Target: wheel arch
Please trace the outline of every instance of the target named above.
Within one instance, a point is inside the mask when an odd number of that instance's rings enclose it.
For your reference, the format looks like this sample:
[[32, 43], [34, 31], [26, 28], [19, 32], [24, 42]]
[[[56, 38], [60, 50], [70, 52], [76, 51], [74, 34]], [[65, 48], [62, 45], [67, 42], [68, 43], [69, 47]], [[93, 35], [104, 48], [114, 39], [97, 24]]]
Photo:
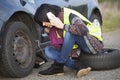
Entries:
[[89, 20], [91, 16], [91, 15], [95, 14], [95, 15], [99, 16], [101, 25], [102, 25], [102, 15], [100, 10], [98, 1], [96, 0], [90, 0], [88, 3], [87, 8], [88, 6], [88, 14], [87, 15]]
[[94, 8], [93, 11], [92, 11], [90, 16], [93, 14], [97, 15], [98, 17], [99, 15], [100, 21], [101, 26], [103, 21], [102, 20], [102, 15], [99, 9], [98, 8]]
[[37, 26], [38, 28], [37, 22], [36, 24], [33, 18], [33, 15], [31, 14], [25, 13], [27, 12], [20, 11], [19, 12], [15, 12], [5, 23], [4, 26], [3, 26], [1, 31], [4, 32], [5, 31], [7, 27], [6, 28], [7, 23], [11, 22], [12, 21], [18, 21], [22, 22], [26, 25], [27, 25], [29, 29], [33, 34], [32, 34], [34, 38], [34, 39], [38, 39]]
[[[40, 30], [40, 26], [34, 21], [33, 16], [32, 14], [28, 14], [28, 13], [21, 11], [17, 11], [19, 12], [15, 12], [4, 24], [1, 29], [0, 36], [0, 43], [2, 48], [2, 40], [4, 36], [4, 32], [7, 30], [7, 26], [6, 26], [9, 22], [18, 21], [23, 22], [26, 26], [27, 24], [27, 26], [31, 32], [34, 39], [34, 41], [41, 39], [40, 38], [40, 32], [37, 30]], [[37, 44], [36, 47], [37, 49]]]

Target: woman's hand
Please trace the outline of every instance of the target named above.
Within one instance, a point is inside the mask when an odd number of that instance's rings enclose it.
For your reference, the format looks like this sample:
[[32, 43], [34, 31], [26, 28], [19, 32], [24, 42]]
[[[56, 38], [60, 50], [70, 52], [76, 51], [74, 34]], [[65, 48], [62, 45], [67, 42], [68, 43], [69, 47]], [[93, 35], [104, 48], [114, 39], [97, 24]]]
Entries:
[[50, 28], [49, 30], [49, 28], [45, 28], [44, 31], [48, 33], [49, 33]]
[[49, 15], [51, 16], [49, 19], [52, 26], [54, 26], [60, 29], [63, 29], [64, 25], [60, 19], [53, 14]]

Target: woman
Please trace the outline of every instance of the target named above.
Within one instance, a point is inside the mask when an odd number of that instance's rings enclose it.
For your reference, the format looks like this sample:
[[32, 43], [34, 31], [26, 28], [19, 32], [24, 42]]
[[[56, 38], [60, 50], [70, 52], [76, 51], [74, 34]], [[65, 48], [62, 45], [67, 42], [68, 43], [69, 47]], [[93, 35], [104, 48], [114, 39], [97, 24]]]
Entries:
[[[35, 19], [40, 25], [50, 27], [50, 26], [53, 27], [53, 26], [59, 29], [66, 31], [66, 33], [64, 35], [64, 40], [62, 45], [60, 49], [56, 49], [55, 47], [49, 46], [45, 49], [45, 53], [48, 58], [54, 60], [54, 63], [47, 69], [38, 73], [41, 75], [63, 75], [64, 73], [63, 67], [66, 66], [71, 68], [77, 71], [76, 75], [78, 76], [76, 77], [80, 77], [87, 74], [91, 71], [91, 67], [83, 66], [79, 60], [77, 61], [73, 59], [72, 60], [69, 56], [72, 51], [74, 44], [77, 44], [81, 50], [83, 54], [97, 54], [103, 47], [103, 45], [102, 40], [100, 27], [96, 27], [96, 30], [98, 31], [95, 32], [95, 28], [91, 29], [91, 30], [86, 27], [86, 22], [82, 21], [79, 14], [76, 12], [66, 8], [61, 9], [60, 7], [54, 5], [46, 4], [42, 4], [37, 10], [35, 14]], [[49, 20], [47, 14], [49, 12], [53, 13], [49, 15], [52, 17]], [[98, 32], [101, 34], [99, 35], [97, 35], [94, 33]], [[58, 18], [58, 15], [62, 17], [60, 18]], [[87, 22], [90, 24], [92, 24], [88, 22], [90, 21]]]

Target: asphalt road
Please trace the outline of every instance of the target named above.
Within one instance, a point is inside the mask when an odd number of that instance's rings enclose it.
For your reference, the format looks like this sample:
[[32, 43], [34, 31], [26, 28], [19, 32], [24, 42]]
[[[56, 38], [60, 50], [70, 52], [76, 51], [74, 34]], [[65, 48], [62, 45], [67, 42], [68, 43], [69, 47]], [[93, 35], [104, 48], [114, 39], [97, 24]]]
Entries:
[[[42, 77], [38, 76], [38, 73], [40, 69], [44, 69], [50, 66], [49, 64], [51, 63], [46, 63], [46, 64], [42, 66], [38, 69], [33, 69], [33, 72], [32, 70], [31, 74], [24, 78], [8, 78], [0, 76], [0, 80], [120, 80], [120, 68], [110, 70], [98, 71], [92, 71], [87, 75], [80, 78], [76, 78], [75, 71], [69, 69], [65, 67], [65, 75], [63, 76], [58, 76]], [[118, 31], [108, 32], [110, 33], [105, 33], [103, 37], [104, 37], [104, 41], [105, 47], [110, 48], [120, 49], [120, 35], [119, 37], [120, 33], [120, 30], [116, 30]]]

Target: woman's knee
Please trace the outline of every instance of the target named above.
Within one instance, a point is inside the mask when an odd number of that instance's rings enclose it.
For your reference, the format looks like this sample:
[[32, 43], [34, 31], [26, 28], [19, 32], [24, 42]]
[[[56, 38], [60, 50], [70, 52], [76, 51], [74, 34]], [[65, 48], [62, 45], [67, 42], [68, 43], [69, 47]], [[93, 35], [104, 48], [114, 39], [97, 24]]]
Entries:
[[50, 59], [55, 59], [55, 55], [53, 51], [53, 48], [50, 46], [49, 46], [45, 48], [45, 55]]
[[45, 55], [49, 58], [51, 58], [52, 55], [50, 51], [50, 47], [46, 47], [45, 50]]
[[64, 40], [69, 41], [73, 41], [74, 39], [74, 35], [72, 33], [68, 32], [66, 32], [66, 34], [64, 38]]
[[70, 32], [66, 32], [66, 36], [68, 37], [72, 37], [72, 34]]

